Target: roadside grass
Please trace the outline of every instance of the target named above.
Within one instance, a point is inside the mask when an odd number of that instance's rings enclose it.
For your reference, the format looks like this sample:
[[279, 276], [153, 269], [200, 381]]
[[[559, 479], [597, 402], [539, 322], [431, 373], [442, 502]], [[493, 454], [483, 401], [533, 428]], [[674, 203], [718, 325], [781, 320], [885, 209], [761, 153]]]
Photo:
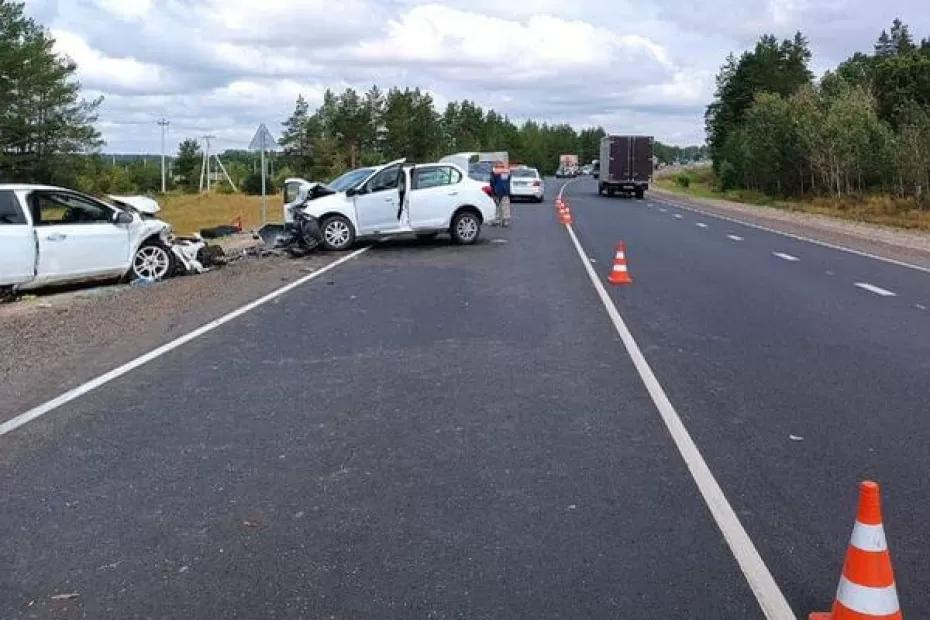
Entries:
[[[236, 218], [241, 217], [244, 230], [255, 229], [261, 226], [261, 197], [243, 194], [227, 194], [211, 192], [207, 194], [170, 193], [156, 197], [162, 208], [157, 217], [171, 224], [177, 234], [189, 234], [198, 232], [203, 228], [233, 223]], [[271, 195], [266, 197], [268, 208], [268, 221], [272, 223], [282, 222], [281, 196]]]
[[[930, 211], [919, 209], [913, 200], [886, 195], [847, 196], [842, 198], [828, 197], [815, 197], [791, 201], [779, 199], [757, 192], [746, 190], [733, 190], [721, 191], [717, 186], [712, 169], [708, 167], [687, 168], [676, 174], [657, 176], [654, 182], [661, 189], [699, 198], [725, 200], [747, 204], [829, 216], [853, 221], [864, 222], [920, 231], [930, 231]], [[677, 178], [682, 175], [687, 175], [689, 179], [686, 187]]]

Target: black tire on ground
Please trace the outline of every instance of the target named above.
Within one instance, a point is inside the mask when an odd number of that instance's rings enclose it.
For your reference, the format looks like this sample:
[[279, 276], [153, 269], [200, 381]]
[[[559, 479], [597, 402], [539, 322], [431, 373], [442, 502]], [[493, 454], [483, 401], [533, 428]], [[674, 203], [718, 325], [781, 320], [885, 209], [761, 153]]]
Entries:
[[614, 197], [616, 194], [615, 189], [612, 187], [608, 187], [606, 191], [607, 191], [607, 196], [610, 197]]
[[599, 183], [598, 188], [598, 193], [599, 195], [603, 195], [604, 193], [604, 185], [603, 183]]
[[544, 202], [545, 198], [546, 197], [542, 196], [540, 197], [535, 199], [536, 204], [537, 203], [541, 203]]
[[480, 235], [481, 225], [481, 219], [476, 212], [469, 209], [458, 212], [453, 219], [450, 226], [450, 233], [453, 243], [460, 245], [470, 245], [476, 243]]
[[636, 190], [636, 198], [640, 200], [644, 199], [645, 191], [645, 190], [641, 188]]
[[345, 217], [338, 215], [334, 215], [326, 218], [322, 221], [320, 228], [323, 248], [329, 251], [342, 251], [351, 248], [355, 241], [356, 234], [350, 221]]
[[0, 303], [13, 300], [15, 296], [14, 297], [13, 286], [7, 286], [5, 287], [0, 287]]
[[158, 240], [148, 240], [137, 249], [133, 257], [128, 276], [132, 280], [144, 279], [157, 281], [173, 276], [179, 266], [173, 252], [165, 244]]

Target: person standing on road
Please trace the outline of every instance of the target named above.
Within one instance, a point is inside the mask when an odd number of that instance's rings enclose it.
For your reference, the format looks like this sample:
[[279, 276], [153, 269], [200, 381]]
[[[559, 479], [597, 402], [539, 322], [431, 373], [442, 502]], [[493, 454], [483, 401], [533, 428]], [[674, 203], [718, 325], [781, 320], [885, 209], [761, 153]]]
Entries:
[[510, 225], [511, 217], [510, 186], [510, 170], [503, 162], [498, 161], [493, 164], [490, 182], [495, 203], [497, 208], [496, 211], [497, 221], [499, 225], [506, 227]]

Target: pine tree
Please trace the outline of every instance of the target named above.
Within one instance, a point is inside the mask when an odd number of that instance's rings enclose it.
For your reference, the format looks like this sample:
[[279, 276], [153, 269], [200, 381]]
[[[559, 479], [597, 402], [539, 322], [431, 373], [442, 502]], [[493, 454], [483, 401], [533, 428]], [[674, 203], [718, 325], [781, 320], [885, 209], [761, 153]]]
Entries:
[[80, 85], [74, 78], [76, 66], [71, 60], [59, 56], [53, 51], [54, 41], [38, 23], [24, 15], [24, 4], [0, 0], [0, 178], [20, 181], [59, 182], [73, 155], [97, 148], [102, 144], [99, 132], [93, 127], [97, 119], [96, 112], [103, 98], [87, 102], [80, 98]]
[[284, 128], [279, 143], [283, 148], [284, 157], [289, 167], [298, 174], [306, 174], [313, 165], [313, 137], [310, 132], [310, 123], [309, 106], [303, 95], [299, 95], [293, 113], [283, 124]]

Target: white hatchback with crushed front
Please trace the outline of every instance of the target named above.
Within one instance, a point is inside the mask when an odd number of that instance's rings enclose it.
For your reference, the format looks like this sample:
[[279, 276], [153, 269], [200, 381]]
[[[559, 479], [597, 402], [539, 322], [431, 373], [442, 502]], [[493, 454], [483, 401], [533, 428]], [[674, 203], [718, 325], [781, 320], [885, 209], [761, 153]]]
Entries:
[[352, 171], [329, 184], [313, 183], [300, 179], [289, 179], [285, 185], [285, 221], [293, 222], [293, 209], [301, 209], [304, 214], [318, 220], [323, 248], [330, 250], [344, 250], [350, 248], [358, 238], [376, 238], [414, 233], [420, 238], [429, 238], [446, 231], [457, 244], [473, 244], [478, 240], [482, 225], [492, 221], [495, 216], [495, 205], [489, 194], [490, 185], [469, 178], [458, 166], [446, 163], [412, 164], [402, 159], [376, 167]]

